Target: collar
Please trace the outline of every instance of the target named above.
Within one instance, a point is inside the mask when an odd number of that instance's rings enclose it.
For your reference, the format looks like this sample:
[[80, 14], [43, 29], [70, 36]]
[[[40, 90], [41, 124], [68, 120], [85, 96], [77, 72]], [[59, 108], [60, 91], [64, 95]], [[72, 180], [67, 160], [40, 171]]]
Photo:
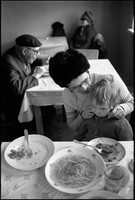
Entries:
[[108, 119], [108, 115], [107, 115], [104, 117], [98, 117], [95, 113], [93, 117], [94, 117], [94, 118], [99, 120]]

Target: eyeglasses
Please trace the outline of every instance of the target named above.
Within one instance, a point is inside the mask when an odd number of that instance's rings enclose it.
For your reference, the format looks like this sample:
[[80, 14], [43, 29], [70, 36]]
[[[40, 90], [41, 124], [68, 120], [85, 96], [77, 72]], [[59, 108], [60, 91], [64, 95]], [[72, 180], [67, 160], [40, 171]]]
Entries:
[[28, 47], [27, 48], [31, 50], [37, 55], [39, 53], [39, 49], [38, 51]]
[[89, 86], [91, 77], [90, 76], [89, 71], [86, 71], [87, 74], [88, 72], [88, 77], [79, 85], [75, 86], [71, 87], [73, 86], [68, 85], [68, 87], [71, 91], [78, 90], [82, 87], [83, 88], [85, 88], [82, 90], [86, 90]]

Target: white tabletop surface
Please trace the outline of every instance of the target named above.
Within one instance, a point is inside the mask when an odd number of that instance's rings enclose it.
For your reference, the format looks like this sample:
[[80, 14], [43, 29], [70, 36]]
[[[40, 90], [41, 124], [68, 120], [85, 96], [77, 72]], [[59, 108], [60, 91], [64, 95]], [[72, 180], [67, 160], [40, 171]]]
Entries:
[[[4, 158], [4, 152], [9, 142], [3, 142], [1, 145], [1, 199], [75, 199], [80, 196], [82, 195], [80, 194], [78, 195], [68, 194], [59, 191], [53, 188], [46, 180], [44, 172], [45, 166], [43, 166], [40, 168], [33, 171], [22, 171], [15, 169], [8, 165]], [[134, 149], [133, 148], [134, 142], [132, 141], [125, 141], [124, 142], [120, 142], [125, 148], [126, 150], [126, 154], [124, 158], [119, 164], [125, 166], [128, 170], [128, 163], [132, 158], [133, 160], [133, 154]], [[129, 171], [130, 175], [130, 180], [127, 186], [121, 190], [118, 194], [122, 196], [127, 199], [133, 199], [133, 191], [134, 193], [133, 184], [133, 176], [132, 172]], [[55, 148], [55, 152], [56, 152], [66, 147], [75, 146], [77, 146], [81, 144], [76, 144], [72, 142], [54, 142]], [[96, 185], [92, 190], [93, 191], [98, 189], [99, 190], [103, 189], [104, 185], [104, 177], [101, 182]]]

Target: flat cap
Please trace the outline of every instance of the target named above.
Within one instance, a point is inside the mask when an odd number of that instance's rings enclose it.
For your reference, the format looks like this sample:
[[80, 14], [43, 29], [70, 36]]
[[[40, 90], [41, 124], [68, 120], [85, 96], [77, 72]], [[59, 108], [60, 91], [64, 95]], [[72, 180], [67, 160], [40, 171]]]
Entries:
[[40, 47], [42, 44], [37, 38], [31, 35], [27, 34], [23, 35], [22, 35], [16, 38], [15, 40], [16, 44], [20, 46], [33, 47]]

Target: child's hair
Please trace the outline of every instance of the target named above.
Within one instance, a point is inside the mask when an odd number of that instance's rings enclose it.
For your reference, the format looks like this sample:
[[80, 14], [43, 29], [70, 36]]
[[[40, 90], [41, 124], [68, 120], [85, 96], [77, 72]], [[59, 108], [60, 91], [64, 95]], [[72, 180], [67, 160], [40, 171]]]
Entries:
[[90, 89], [90, 98], [91, 102], [95, 101], [97, 105], [104, 105], [106, 104], [113, 107], [119, 104], [119, 98], [120, 90], [118, 89], [114, 83], [115, 82], [110, 82], [110, 81], [106, 79], [103, 79], [99, 81], [93, 85]]

